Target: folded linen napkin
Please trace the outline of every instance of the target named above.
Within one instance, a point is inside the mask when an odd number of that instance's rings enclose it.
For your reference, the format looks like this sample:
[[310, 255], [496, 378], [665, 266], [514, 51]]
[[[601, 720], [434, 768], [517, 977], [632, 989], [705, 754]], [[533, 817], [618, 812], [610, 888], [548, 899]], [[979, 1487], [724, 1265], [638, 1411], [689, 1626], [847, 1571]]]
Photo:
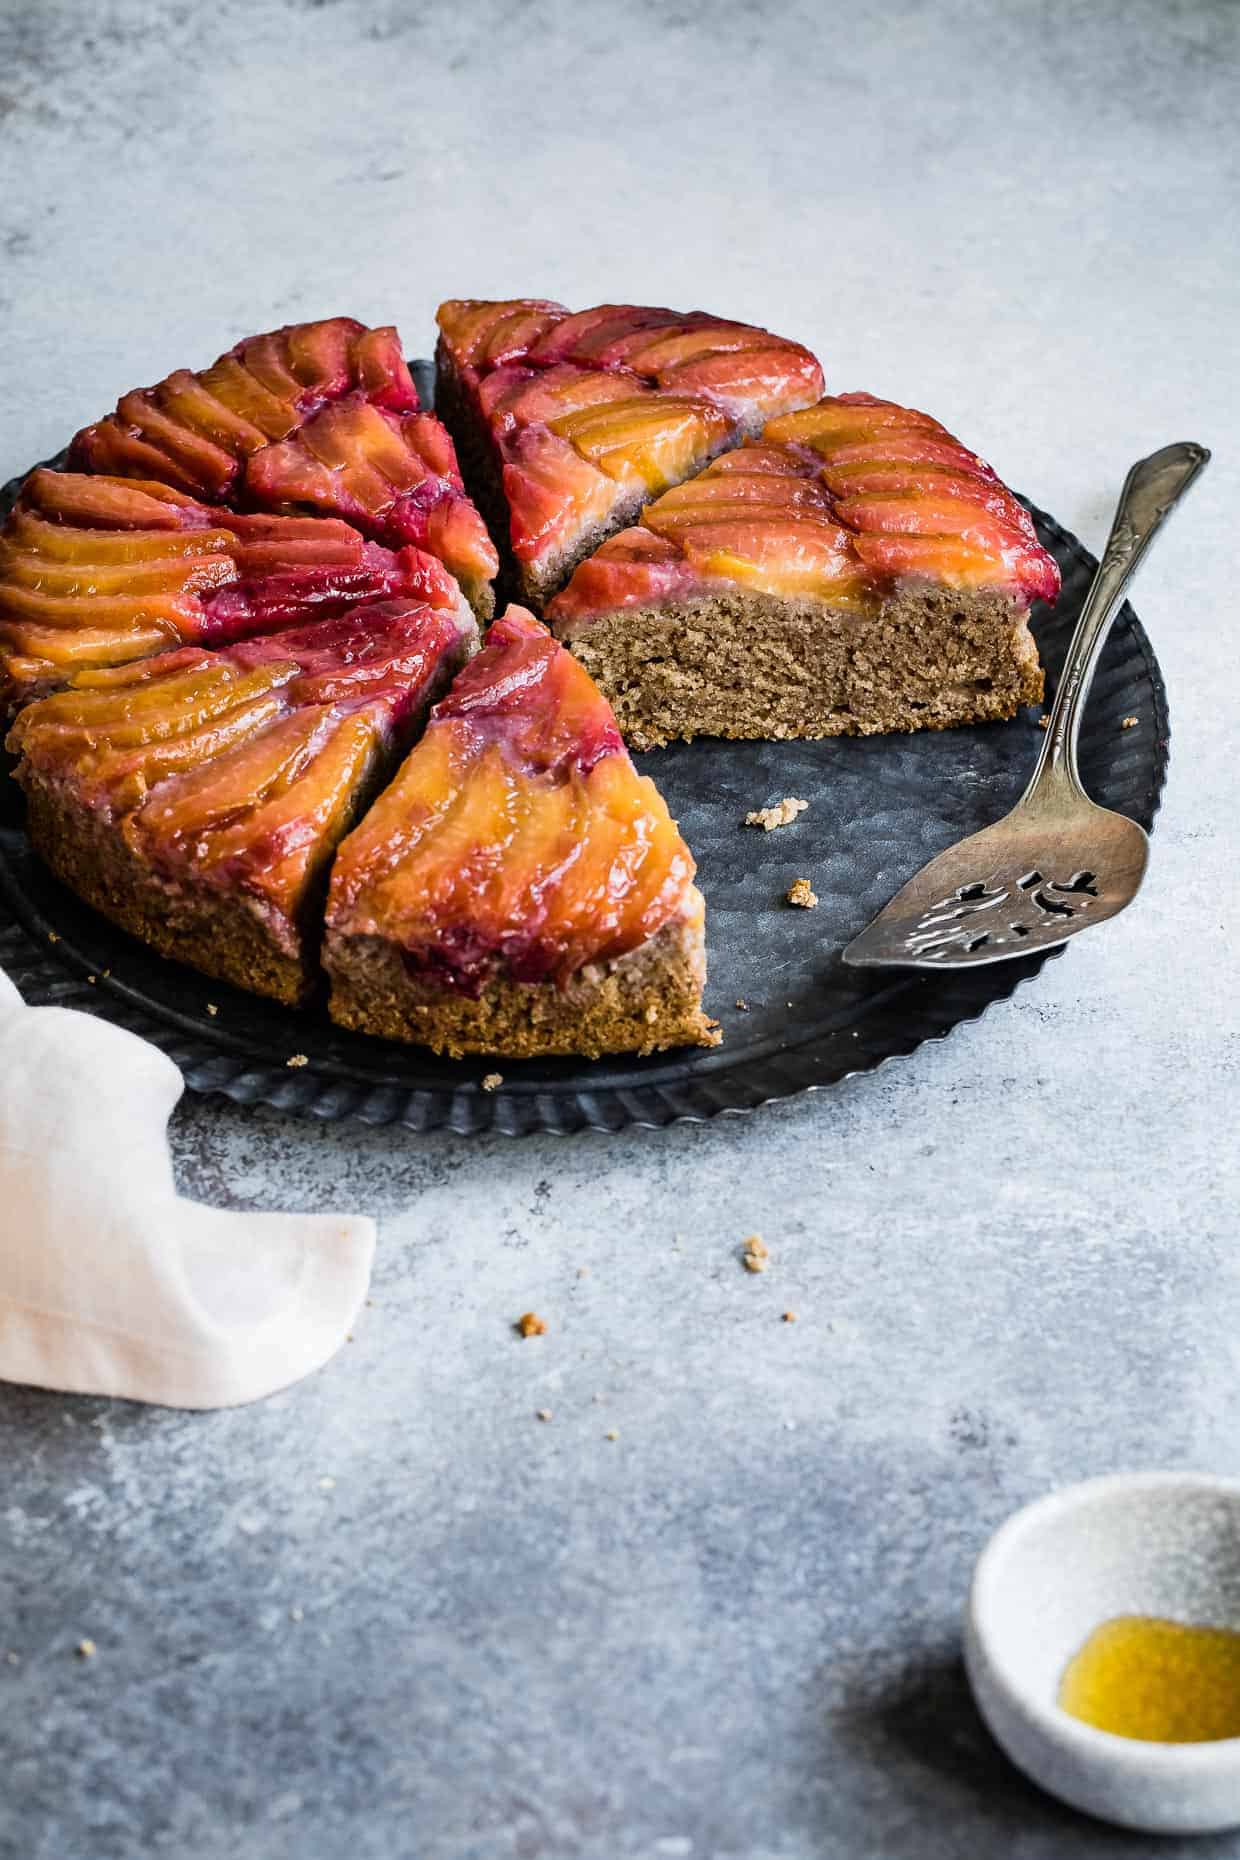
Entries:
[[288, 1215], [215, 1210], [177, 1196], [165, 1128], [184, 1084], [172, 1060], [134, 1035], [85, 1013], [53, 1007], [27, 1008], [10, 980], [0, 971], [0, 1379], [66, 1391], [112, 1395], [192, 1410], [241, 1404], [273, 1393], [323, 1365], [343, 1343], [366, 1296], [375, 1244], [374, 1224], [365, 1217]]

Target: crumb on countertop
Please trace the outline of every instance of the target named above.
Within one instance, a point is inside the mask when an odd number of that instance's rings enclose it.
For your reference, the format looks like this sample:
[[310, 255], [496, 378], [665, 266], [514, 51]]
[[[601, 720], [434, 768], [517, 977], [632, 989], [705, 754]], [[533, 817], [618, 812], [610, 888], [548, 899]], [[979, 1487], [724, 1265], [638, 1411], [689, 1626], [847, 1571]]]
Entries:
[[743, 1242], [742, 1264], [750, 1273], [760, 1273], [766, 1271], [770, 1260], [769, 1252], [761, 1236], [755, 1233], [747, 1236]]
[[536, 1411], [536, 1418], [541, 1422], [549, 1422], [553, 1419], [552, 1410], [545, 1408], [541, 1408]]
[[614, 1428], [606, 1431], [605, 1438], [610, 1441], [616, 1441], [619, 1437], [619, 1430]]
[[1121, 729], [1125, 731], [1137, 727], [1139, 722], [1138, 716], [1125, 716], [1121, 722]]
[[768, 832], [792, 823], [800, 813], [808, 808], [809, 804], [806, 800], [793, 797], [785, 797], [775, 805], [751, 811], [745, 816], [745, 824]]
[[749, 1012], [749, 1005], [747, 1001], [742, 998], [737, 998], [735, 1004], [736, 1009], [743, 1012]]
[[799, 877], [792, 884], [786, 894], [786, 900], [788, 904], [808, 909], [816, 907], [819, 901], [808, 879]]
[[206, 1011], [209, 1016], [214, 1017], [218, 1015], [219, 1009], [217, 1004], [208, 1002], [206, 1005]]
[[1048, 729], [1050, 720], [1049, 714], [1043, 713], [1038, 720], [1038, 727], [1044, 731]]
[[797, 1314], [791, 1310], [785, 1310], [782, 1314], [782, 1322], [791, 1324], [797, 1321]]
[[61, 940], [59, 934], [54, 931], [49, 931], [47, 939], [51, 944], [56, 944]]
[[91, 1659], [97, 1654], [96, 1644], [92, 1639], [84, 1638], [77, 1645], [75, 1652], [81, 1659]]
[[515, 1328], [523, 1338], [546, 1334], [548, 1327], [546, 1321], [534, 1311], [527, 1311], [520, 1316], [516, 1323]]
[[495, 1091], [503, 1082], [503, 1075], [498, 1072], [492, 1072], [483, 1076], [481, 1083], [481, 1090], [489, 1093]]
[[309, 1062], [308, 1056], [304, 1054], [294, 1054], [287, 1059], [286, 1063], [287, 1067], [296, 1069], [307, 1066]]

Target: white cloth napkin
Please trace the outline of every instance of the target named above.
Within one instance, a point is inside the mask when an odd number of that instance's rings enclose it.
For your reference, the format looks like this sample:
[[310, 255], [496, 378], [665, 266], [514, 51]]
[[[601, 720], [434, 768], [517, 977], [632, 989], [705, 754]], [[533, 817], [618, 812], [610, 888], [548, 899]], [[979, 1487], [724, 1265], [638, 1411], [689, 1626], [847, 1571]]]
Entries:
[[172, 1060], [136, 1036], [85, 1013], [51, 1007], [27, 1008], [10, 980], [0, 972], [0, 1379], [59, 1390], [116, 1396], [196, 1410], [245, 1403], [275, 1392], [323, 1365], [343, 1343], [366, 1296], [375, 1245], [374, 1225], [368, 1218], [219, 1211], [177, 1196], [165, 1128], [184, 1084]]

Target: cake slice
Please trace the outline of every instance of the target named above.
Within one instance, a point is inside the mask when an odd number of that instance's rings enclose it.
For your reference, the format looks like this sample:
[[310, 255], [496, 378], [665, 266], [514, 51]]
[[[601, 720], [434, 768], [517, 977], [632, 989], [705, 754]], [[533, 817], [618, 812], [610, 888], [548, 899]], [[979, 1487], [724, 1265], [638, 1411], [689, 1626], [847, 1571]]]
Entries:
[[326, 873], [332, 852], [436, 696], [477, 640], [469, 611], [393, 599], [214, 651], [191, 646], [116, 668], [80, 672], [66, 689], [26, 707], [9, 734], [8, 746], [20, 759], [15, 773], [27, 796], [30, 840], [54, 872], [89, 904], [166, 956], [290, 1005], [302, 1001], [313, 987]]
[[213, 645], [350, 608], [363, 600], [402, 595], [454, 613], [465, 608], [460, 588], [439, 559], [410, 546], [394, 551], [371, 541], [340, 519], [239, 513], [207, 504], [157, 482], [36, 469], [27, 479], [18, 503], [0, 534], [0, 704], [9, 710], [62, 684], [80, 670], [124, 664], [184, 643]]
[[548, 607], [548, 621], [600, 684], [629, 742], [643, 748], [700, 735], [745, 738], [816, 737], [936, 728], [1006, 717], [1042, 698], [1043, 677], [1027, 616], [1035, 599], [1054, 602], [1060, 575], [1022, 506], [988, 466], [928, 416], [864, 394], [845, 394], [768, 423], [759, 441], [729, 453], [643, 510], [640, 524], [615, 535], [583, 563]]
[[704, 980], [703, 901], [695, 886], [693, 861], [651, 780], [637, 776], [608, 707], [579, 664], [527, 613], [514, 607], [492, 626], [483, 650], [459, 676], [397, 776], [340, 848], [330, 883], [324, 962], [332, 983], [331, 1015], [347, 1027], [448, 1052], [521, 1056], [649, 1051], [684, 1044], [713, 1044], [716, 1037], [700, 1006]]
[[123, 395], [114, 413], [76, 434], [69, 459], [76, 470], [155, 481], [211, 503], [243, 510], [313, 510], [346, 518], [368, 537], [397, 548], [409, 542], [439, 557], [458, 580], [479, 617], [490, 617], [498, 558], [481, 517], [465, 493], [452, 443], [435, 416], [424, 412], [393, 328], [369, 329], [349, 317], [290, 326], [244, 340], [204, 371], [177, 370], [158, 384]]
[[758, 328], [696, 312], [608, 304], [572, 315], [563, 305], [534, 299], [505, 301], [451, 300], [439, 308], [436, 407], [455, 436], [473, 488], [495, 535], [506, 539], [511, 577], [523, 598], [540, 606], [566, 581], [574, 566], [606, 537], [633, 520], [645, 501], [689, 476], [775, 415], [806, 406], [822, 392], [822, 370], [807, 349]]

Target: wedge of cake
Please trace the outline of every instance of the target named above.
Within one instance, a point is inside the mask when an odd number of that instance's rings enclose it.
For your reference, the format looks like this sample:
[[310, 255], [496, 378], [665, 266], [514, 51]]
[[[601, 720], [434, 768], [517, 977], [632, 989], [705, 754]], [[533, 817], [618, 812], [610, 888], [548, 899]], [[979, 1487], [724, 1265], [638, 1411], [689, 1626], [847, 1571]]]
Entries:
[[367, 536], [397, 548], [409, 542], [443, 559], [480, 617], [490, 617], [498, 558], [481, 517], [465, 493], [451, 440], [434, 415], [423, 412], [394, 328], [367, 328], [349, 317], [290, 326], [244, 340], [204, 371], [177, 370], [155, 386], [125, 394], [113, 413], [76, 434], [69, 461], [78, 470], [157, 481], [198, 499], [243, 510], [315, 511], [346, 518]]
[[439, 308], [436, 406], [457, 441], [473, 490], [496, 535], [508, 543], [510, 577], [522, 598], [541, 606], [566, 580], [577, 562], [636, 516], [645, 501], [687, 477], [777, 414], [804, 407], [822, 394], [822, 370], [807, 349], [758, 328], [701, 313], [610, 304], [574, 314], [555, 302], [450, 300]]
[[313, 988], [327, 867], [334, 849], [454, 670], [477, 642], [476, 625], [468, 611], [393, 599], [215, 651], [191, 646], [112, 669], [81, 671], [66, 689], [26, 707], [7, 739], [27, 801], [30, 840], [55, 873], [92, 906], [160, 952], [250, 990], [295, 1005]]
[[693, 882], [695, 865], [651, 780], [637, 776], [607, 705], [580, 666], [529, 613], [513, 608], [492, 625], [482, 652], [461, 673], [397, 776], [340, 848], [330, 881], [324, 961], [332, 983], [331, 1015], [345, 1026], [447, 1052], [516, 1056], [642, 1052], [689, 1043], [712, 1044], [716, 1037], [700, 1006], [704, 980], [703, 901]]
[[615, 535], [581, 565], [547, 610], [549, 623], [597, 680], [630, 743], [645, 748], [698, 735], [744, 738], [816, 737], [945, 727], [1013, 716], [1020, 705], [1040, 702], [1044, 681], [1027, 616], [1034, 600], [1054, 601], [1060, 576], [1024, 509], [987, 464], [928, 416], [864, 394], [845, 394], [767, 424], [759, 442], [731, 452], [645, 508], [639, 525]]
[[0, 534], [0, 705], [10, 711], [85, 669], [119, 665], [185, 643], [218, 644], [346, 609], [364, 600], [400, 595], [455, 613], [465, 607], [458, 585], [438, 558], [408, 545], [397, 552], [370, 541], [341, 519], [243, 513], [207, 504], [157, 482], [37, 469], [27, 479], [20, 499]]

